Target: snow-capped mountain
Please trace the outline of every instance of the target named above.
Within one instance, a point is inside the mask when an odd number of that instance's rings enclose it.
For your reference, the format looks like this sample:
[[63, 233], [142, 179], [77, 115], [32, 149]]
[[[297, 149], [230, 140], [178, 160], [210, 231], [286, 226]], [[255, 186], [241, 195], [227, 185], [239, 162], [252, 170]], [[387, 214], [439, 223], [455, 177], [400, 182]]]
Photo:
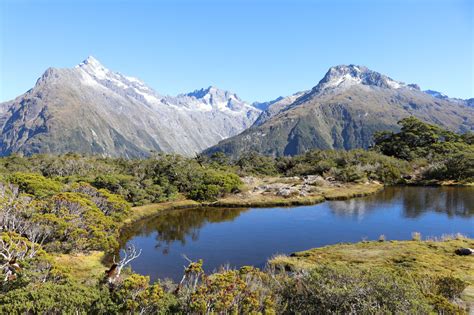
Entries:
[[425, 90], [424, 93], [428, 94], [436, 98], [445, 100], [449, 100], [449, 101], [458, 103], [466, 106], [473, 107], [474, 107], [474, 98], [466, 99], [456, 98], [452, 98], [441, 92], [433, 90]]
[[320, 82], [313, 88], [309, 94], [310, 96], [322, 95], [328, 93], [336, 93], [356, 85], [360, 87], [375, 87], [389, 89], [402, 89], [420, 90], [417, 84], [407, 84], [393, 79], [387, 76], [372, 70], [371, 70], [364, 66], [354, 65], [350, 65], [340, 65], [331, 67]]
[[235, 94], [212, 87], [174, 97], [161, 95], [140, 80], [109, 70], [93, 57], [89, 57], [73, 69], [47, 69], [31, 90], [11, 101], [0, 104], [0, 120], [1, 128], [0, 151], [2, 155], [18, 152], [29, 154], [42, 152], [53, 153], [75, 152], [113, 156], [139, 157], [148, 155], [151, 151], [180, 153], [186, 155], [192, 155], [230, 136], [237, 134], [251, 125], [261, 112], [238, 98]]
[[186, 94], [181, 94], [176, 97], [175, 100], [184, 107], [193, 110], [197, 109], [205, 112], [216, 111], [223, 111], [229, 113], [229, 114], [240, 115], [249, 111], [254, 113], [256, 108], [242, 100], [234, 93], [217, 88], [213, 86], [211, 86], [205, 89], [196, 90]]
[[428, 94], [436, 98], [442, 99], [446, 99], [450, 98], [446, 95], [438, 91], [432, 90], [427, 90], [423, 91], [427, 94]]
[[236, 156], [248, 151], [255, 151], [263, 154], [279, 156], [299, 154], [313, 148], [326, 149], [340, 149], [365, 148], [371, 145], [374, 132], [382, 130], [399, 131], [398, 121], [404, 117], [415, 116], [429, 123], [433, 123], [455, 131], [465, 132], [474, 130], [474, 109], [466, 105], [468, 101], [459, 102], [458, 100], [438, 98], [424, 92], [415, 84], [406, 84], [362, 66], [352, 65], [332, 66], [315, 87], [309, 91], [298, 93], [286, 99], [281, 99], [269, 105], [256, 121], [252, 127], [237, 135], [224, 140], [217, 145], [206, 150], [208, 154], [220, 151]]

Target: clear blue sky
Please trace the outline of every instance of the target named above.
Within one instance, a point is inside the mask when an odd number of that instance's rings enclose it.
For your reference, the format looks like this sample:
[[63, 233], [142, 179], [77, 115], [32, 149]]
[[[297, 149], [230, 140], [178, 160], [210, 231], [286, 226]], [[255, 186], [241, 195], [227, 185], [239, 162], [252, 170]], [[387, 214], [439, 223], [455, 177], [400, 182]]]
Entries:
[[473, 21], [474, 1], [399, 0], [347, 1], [271, 1], [257, 0], [131, 1], [50, 1], [0, 0], [0, 101], [11, 99], [32, 87], [39, 76], [49, 67], [73, 67], [91, 54], [110, 69], [141, 78], [158, 92], [171, 95], [213, 85], [234, 91], [247, 101], [262, 101], [310, 88], [317, 84], [330, 66], [341, 64], [360, 64], [408, 83], [418, 83], [422, 89], [436, 89], [453, 97], [474, 98], [474, 50]]

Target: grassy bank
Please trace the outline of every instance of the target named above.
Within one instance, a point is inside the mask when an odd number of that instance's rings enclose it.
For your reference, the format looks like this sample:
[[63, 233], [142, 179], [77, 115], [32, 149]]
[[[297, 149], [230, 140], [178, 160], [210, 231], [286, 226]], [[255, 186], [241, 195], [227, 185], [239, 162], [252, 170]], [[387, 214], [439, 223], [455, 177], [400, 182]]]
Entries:
[[468, 187], [474, 187], [474, 182], [470, 181], [465, 181], [445, 180], [442, 181], [438, 180], [420, 180], [412, 182], [407, 182], [406, 185], [415, 186], [449, 186]]
[[[168, 210], [202, 207], [234, 207], [238, 208], [249, 207], [278, 207], [287, 206], [310, 205], [322, 202], [328, 200], [341, 200], [370, 195], [383, 189], [383, 185], [378, 183], [365, 183], [363, 184], [339, 184], [332, 186], [327, 186], [317, 187], [312, 191], [304, 196], [300, 194], [285, 197], [270, 193], [261, 192], [257, 193], [254, 192], [256, 185], [247, 185], [243, 193], [229, 195], [214, 202], [201, 202], [185, 199], [179, 199], [174, 201], [144, 205], [144, 206], [133, 207], [131, 213], [124, 222], [124, 225], [128, 225], [143, 219], [154, 216], [163, 211]], [[269, 181], [275, 181], [274, 178]]]
[[105, 256], [103, 251], [92, 251], [88, 253], [64, 254], [60, 254], [53, 256], [55, 261], [58, 265], [63, 266], [67, 271], [69, 275], [75, 279], [87, 284], [94, 284], [103, 276], [104, 272], [107, 269], [103, 262]]
[[155, 215], [160, 212], [165, 210], [182, 209], [199, 207], [203, 204], [193, 200], [183, 199], [179, 199], [173, 201], [158, 203], [149, 204], [141, 206], [133, 207], [131, 212], [129, 216], [123, 221], [124, 225], [127, 225], [138, 221]]
[[378, 267], [384, 267], [391, 268], [400, 272], [407, 272], [419, 278], [430, 277], [439, 277], [445, 275], [452, 276], [466, 281], [469, 285], [462, 294], [462, 299], [473, 307], [474, 303], [474, 256], [457, 256], [454, 251], [459, 248], [474, 248], [474, 240], [460, 236], [444, 237], [440, 240], [412, 241], [375, 241], [332, 245], [295, 253], [289, 256], [275, 256], [269, 263], [274, 266], [288, 270], [310, 269], [320, 265], [344, 264], [349, 266]]

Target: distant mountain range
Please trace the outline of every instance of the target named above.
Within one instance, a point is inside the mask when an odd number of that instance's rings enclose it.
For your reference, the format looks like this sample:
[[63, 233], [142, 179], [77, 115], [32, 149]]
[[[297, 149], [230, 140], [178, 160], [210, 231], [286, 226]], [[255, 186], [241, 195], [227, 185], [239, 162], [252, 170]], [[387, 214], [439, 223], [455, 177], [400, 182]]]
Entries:
[[32, 89], [12, 101], [0, 104], [0, 122], [2, 127], [0, 143], [0, 154], [5, 155], [15, 152], [30, 154], [43, 152], [54, 153], [76, 152], [109, 156], [140, 157], [149, 155], [150, 151], [179, 153], [185, 155], [192, 155], [224, 139], [237, 134], [252, 125], [261, 111], [243, 101], [235, 94], [212, 87], [173, 97], [160, 95], [140, 80], [107, 69], [93, 57], [89, 57], [73, 69], [62, 69], [48, 68]]
[[381, 130], [398, 131], [397, 121], [405, 117], [413, 115], [427, 122], [436, 124], [458, 132], [472, 131], [474, 127], [474, 112], [470, 100], [452, 99], [438, 92], [432, 91], [423, 91], [415, 84], [405, 84], [362, 66], [350, 65], [331, 67], [324, 77], [312, 90], [298, 93], [269, 104], [256, 121], [252, 127], [237, 135], [222, 141], [217, 145], [206, 150], [207, 154], [220, 151], [235, 156], [247, 151], [254, 151], [273, 156], [293, 155], [301, 153], [313, 148], [326, 149], [341, 149], [366, 148], [371, 145], [374, 132]]
[[241, 100], [236, 94], [213, 87], [175, 96], [161, 95], [138, 79], [109, 70], [92, 56], [72, 69], [48, 68], [32, 89], [11, 101], [0, 103], [0, 155], [73, 152], [130, 158], [147, 156], [152, 152], [171, 152], [191, 156], [206, 149], [205, 153], [222, 151], [235, 156], [250, 150], [277, 156], [298, 154], [312, 148], [323, 148], [347, 149], [370, 146], [373, 132], [380, 130], [398, 130], [397, 121], [404, 117], [414, 115], [425, 121], [461, 132], [472, 131], [474, 127], [474, 114], [473, 99], [467, 100], [453, 99], [439, 92], [429, 90], [421, 92], [418, 86], [399, 82], [365, 67], [352, 65], [332, 67], [314, 88], [270, 101], [251, 104]]

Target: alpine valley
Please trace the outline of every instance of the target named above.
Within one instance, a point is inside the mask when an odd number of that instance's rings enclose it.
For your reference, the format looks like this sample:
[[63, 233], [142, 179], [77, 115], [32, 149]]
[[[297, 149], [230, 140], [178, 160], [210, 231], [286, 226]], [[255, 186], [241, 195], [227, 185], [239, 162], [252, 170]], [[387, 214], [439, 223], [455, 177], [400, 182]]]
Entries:
[[140, 80], [109, 70], [93, 57], [89, 57], [72, 69], [48, 68], [32, 89], [10, 101], [0, 104], [0, 155], [47, 153], [58, 154], [72, 152], [104, 156], [133, 158], [147, 156], [152, 152], [166, 152], [192, 156], [202, 151], [209, 153], [220, 151], [233, 156], [249, 151], [276, 156], [299, 154], [311, 148], [328, 149], [339, 149], [366, 148], [370, 146], [374, 132], [382, 130], [399, 131], [398, 120], [412, 115], [426, 122], [436, 124], [453, 131], [464, 132], [474, 130], [474, 110], [471, 100], [452, 99], [437, 91], [421, 91], [417, 85], [402, 83], [362, 66], [348, 65], [332, 67], [313, 89], [262, 103], [248, 103], [240, 99], [236, 94], [213, 87], [175, 96], [166, 96], [159, 94]]

